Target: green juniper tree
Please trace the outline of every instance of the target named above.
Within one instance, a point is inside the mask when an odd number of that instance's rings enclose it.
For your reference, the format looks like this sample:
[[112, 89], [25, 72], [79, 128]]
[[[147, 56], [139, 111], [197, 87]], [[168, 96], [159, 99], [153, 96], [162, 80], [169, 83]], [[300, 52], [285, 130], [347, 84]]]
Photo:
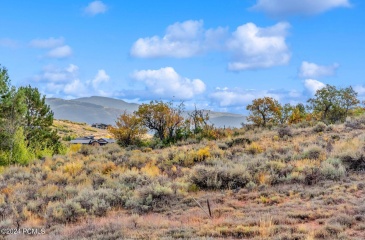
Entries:
[[14, 158], [14, 148], [16, 140], [16, 133], [23, 123], [23, 117], [25, 113], [26, 109], [24, 102], [24, 96], [21, 92], [17, 91], [15, 87], [10, 87], [10, 80], [6, 68], [0, 68], [0, 92], [1, 96], [0, 103], [0, 148], [1, 152], [0, 156], [2, 156], [2, 162], [6, 162], [8, 164], [17, 161]]
[[56, 131], [52, 130], [51, 127], [53, 123], [53, 113], [50, 108], [45, 102], [45, 96], [41, 95], [37, 88], [33, 88], [30, 86], [25, 87], [20, 87], [19, 90], [24, 96], [24, 100], [26, 107], [26, 111], [24, 119], [24, 133], [29, 147], [37, 152], [47, 149], [52, 149], [56, 154], [59, 150], [59, 138], [57, 135]]
[[314, 114], [319, 116], [320, 120], [327, 123], [344, 122], [347, 116], [348, 116], [349, 110], [356, 106], [360, 102], [357, 98], [357, 93], [350, 87], [343, 89], [338, 89], [334, 86], [328, 85], [327, 83], [326, 87], [319, 89], [316, 93], [314, 97], [308, 100], [309, 105], [308, 108], [312, 110]]
[[26, 164], [34, 154], [41, 156], [43, 151], [50, 151], [53, 153], [58, 153], [62, 150], [62, 146], [55, 130], [50, 129], [53, 123], [53, 113], [45, 102], [45, 96], [41, 96], [38, 89], [28, 86], [17, 89], [11, 85], [10, 79], [6, 68], [0, 66], [0, 155], [0, 164], [4, 164], [17, 163]]

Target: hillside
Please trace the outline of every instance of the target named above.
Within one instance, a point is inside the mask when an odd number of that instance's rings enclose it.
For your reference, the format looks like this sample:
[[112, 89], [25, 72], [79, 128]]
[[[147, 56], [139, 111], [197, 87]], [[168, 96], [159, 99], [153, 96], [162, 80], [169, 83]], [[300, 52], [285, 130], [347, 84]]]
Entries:
[[[365, 197], [364, 152], [365, 138], [364, 117], [359, 120], [351, 120], [345, 124], [324, 126], [321, 122], [313, 126], [307, 123], [269, 130], [265, 129], [241, 129], [234, 132], [227, 130], [226, 137], [212, 141], [187, 141], [162, 149], [141, 148], [137, 149], [121, 148], [117, 145], [71, 147], [66, 155], [58, 155], [35, 161], [28, 166], [13, 166], [0, 168], [0, 228], [29, 227], [44, 229], [45, 234], [36, 236], [37, 239], [167, 239], [196, 238], [223, 239], [365, 239]], [[5, 239], [28, 239], [26, 235], [11, 235]]]
[[[58, 134], [64, 142], [69, 142], [69, 140], [66, 140], [66, 137], [76, 138], [79, 137], [89, 136], [93, 136], [96, 138], [94, 139], [103, 138], [113, 138], [113, 136], [105, 129], [101, 129], [92, 127], [89, 125], [85, 123], [74, 122], [67, 120], [54, 120], [52, 128], [57, 130]], [[152, 137], [153, 136], [149, 134], [145, 134], [142, 139], [148, 139]]]
[[136, 110], [137, 110], [139, 105], [134, 103], [128, 103], [124, 101], [119, 99], [115, 99], [106, 97], [94, 96], [90, 96], [92, 97], [87, 97], [74, 99], [74, 101], [88, 103], [90, 103], [102, 106], [106, 108], [112, 108], [122, 110], [124, 111], [125, 110], [128, 112], [132, 112]]
[[94, 128], [85, 123], [80, 123], [74, 122], [67, 120], [54, 120], [53, 124], [53, 128], [57, 130], [59, 136], [62, 138], [69, 136], [74, 138], [78, 137], [89, 136], [93, 135], [96, 138], [109, 138], [113, 137], [109, 134], [107, 130], [103, 129]]
[[50, 106], [54, 114], [55, 119], [60, 119], [69, 120], [75, 122], [83, 122], [89, 124], [95, 123], [99, 122], [107, 124], [114, 124], [117, 117], [124, 111], [119, 109], [106, 107], [98, 104], [91, 103], [73, 100], [66, 100], [55, 98], [46, 99], [46, 103]]
[[[54, 114], [55, 119], [60, 119], [69, 120], [75, 122], [83, 122], [90, 124], [99, 122], [107, 124], [114, 124], [117, 117], [125, 111], [130, 113], [138, 109], [138, 104], [128, 103], [122, 100], [104, 97], [92, 96], [94, 97], [90, 97], [67, 100], [56, 98], [50, 98], [46, 99], [46, 103], [50, 106]], [[243, 115], [230, 113], [207, 111], [205, 112], [209, 112], [210, 119], [210, 123], [214, 124], [217, 127], [234, 127], [238, 128], [241, 127], [241, 123], [246, 121], [246, 119]], [[184, 114], [187, 115], [188, 111]]]

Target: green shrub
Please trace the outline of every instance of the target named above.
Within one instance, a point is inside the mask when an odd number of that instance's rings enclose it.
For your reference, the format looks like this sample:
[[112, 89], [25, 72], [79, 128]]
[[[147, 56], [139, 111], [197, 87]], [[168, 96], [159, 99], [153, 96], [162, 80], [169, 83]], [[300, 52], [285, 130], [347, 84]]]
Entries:
[[[4, 203], [0, 203], [0, 218], [1, 220], [9, 218], [12, 215], [13, 211], [12, 207], [11, 205], [6, 203], [7, 202], [2, 202]], [[1, 224], [0, 226], [1, 228]]]
[[132, 208], [136, 210], [141, 212], [145, 212], [150, 210], [155, 211], [163, 211], [167, 207], [171, 205], [172, 201], [176, 196], [173, 190], [167, 182], [163, 183], [157, 182], [153, 182], [152, 184], [148, 185], [136, 190], [135, 196], [129, 200], [126, 204], [127, 207]]
[[322, 122], [318, 122], [313, 128], [313, 131], [317, 133], [322, 132], [324, 132], [326, 128], [326, 124]]
[[82, 145], [79, 151], [79, 153], [83, 154], [85, 156], [94, 155], [95, 153], [95, 146], [86, 145]]
[[253, 181], [251, 181], [246, 184], [246, 188], [250, 191], [254, 190], [257, 186]]
[[47, 207], [46, 212], [46, 218], [48, 225], [52, 225], [54, 223], [59, 223], [63, 224], [68, 223], [72, 223], [76, 222], [82, 218], [85, 214], [86, 210], [81, 207], [80, 203], [77, 202], [72, 200], [68, 200], [64, 203], [59, 202], [51, 204]]
[[325, 130], [326, 132], [330, 132], [334, 130], [335, 129], [333, 124], [331, 124], [327, 126]]
[[28, 210], [32, 212], [34, 214], [39, 215], [37, 216], [41, 217], [43, 210], [43, 206], [44, 202], [41, 200], [31, 200], [29, 201], [28, 201], [26, 206]]
[[347, 118], [345, 124], [345, 125], [347, 128], [356, 129], [365, 129], [365, 116], [359, 116], [361, 117], [353, 118]]
[[80, 204], [80, 206], [84, 209], [90, 214], [97, 216], [105, 216], [108, 210], [109, 210], [113, 207], [122, 207], [125, 203], [128, 198], [129, 190], [123, 186], [119, 186], [115, 189], [109, 188], [104, 188], [95, 190], [87, 189], [84, 190], [73, 200]]
[[39, 189], [39, 194], [38, 194], [45, 202], [54, 201], [58, 201], [64, 199], [65, 197], [64, 193], [62, 191], [57, 185], [49, 184]]
[[117, 153], [121, 152], [122, 150], [122, 148], [117, 144], [107, 144], [104, 146], [102, 146], [102, 149], [106, 152], [111, 155]]
[[30, 173], [26, 171], [26, 168], [22, 167], [14, 166], [9, 167], [11, 168], [6, 169], [3, 176], [5, 181], [9, 184], [23, 183], [24, 184], [28, 183], [29, 184], [33, 184], [35, 183], [35, 179], [34, 178]]
[[342, 162], [345, 165], [346, 169], [356, 171], [361, 171], [365, 170], [365, 156], [362, 152], [358, 150], [359, 151], [346, 151], [341, 153], [337, 156]]
[[220, 142], [220, 143], [217, 144], [219, 149], [224, 150], [226, 150], [230, 147], [225, 143]]
[[285, 136], [292, 137], [292, 131], [290, 127], [286, 126], [284, 127], [280, 127], [277, 132], [278, 132], [279, 137], [282, 138]]
[[129, 189], [133, 190], [137, 188], [140, 188], [149, 184], [152, 180], [148, 175], [141, 173], [137, 171], [127, 171], [120, 176], [119, 177], [119, 182], [127, 186]]
[[319, 159], [322, 153], [322, 149], [319, 147], [316, 146], [312, 147], [305, 151], [303, 155], [303, 158], [314, 159]]
[[337, 236], [335, 237], [339, 236], [337, 235], [343, 232], [344, 230], [344, 229], [341, 225], [337, 224], [328, 224], [325, 226], [325, 230], [329, 235], [333, 236]]
[[346, 170], [342, 163], [340, 159], [332, 158], [331, 158], [321, 163], [321, 172], [323, 176], [327, 179], [334, 180], [339, 180], [345, 176], [346, 174]]
[[[105, 201], [105, 199], [99, 197], [96, 191], [89, 190], [85, 190], [76, 198], [75, 199], [76, 202], [80, 204], [80, 206], [84, 209], [89, 213], [98, 216], [104, 216], [106, 213], [110, 208], [110, 204]], [[110, 193], [106, 193], [104, 194], [108, 194]]]
[[333, 224], [338, 224], [345, 227], [350, 228], [351, 226], [355, 224], [355, 219], [352, 217], [344, 214], [340, 214], [335, 217], [331, 219], [330, 219], [328, 223]]
[[251, 176], [247, 172], [246, 168], [240, 165], [222, 165], [210, 166], [198, 165], [193, 167], [190, 177], [190, 181], [195, 184], [202, 189], [235, 189], [241, 187], [245, 187], [247, 183], [251, 180]]
[[304, 183], [307, 185], [311, 185], [315, 184], [320, 181], [322, 177], [321, 173], [321, 169], [319, 167], [313, 166], [309, 166], [305, 167], [302, 173], [304, 176]]
[[243, 146], [247, 144], [251, 144], [252, 141], [250, 139], [242, 137], [237, 137], [233, 139], [229, 142], [228, 141], [228, 145], [231, 147], [234, 146], [239, 145]]
[[98, 173], [96, 173], [91, 176], [93, 188], [96, 189], [100, 188], [104, 183], [106, 181], [106, 177], [105, 177], [102, 175]]

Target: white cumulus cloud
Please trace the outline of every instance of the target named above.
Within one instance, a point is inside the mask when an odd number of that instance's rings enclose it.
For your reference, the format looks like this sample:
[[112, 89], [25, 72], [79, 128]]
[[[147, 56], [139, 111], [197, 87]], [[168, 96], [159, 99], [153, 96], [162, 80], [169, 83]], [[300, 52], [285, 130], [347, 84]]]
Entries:
[[79, 79], [75, 79], [70, 82], [63, 87], [63, 93], [67, 95], [68, 96], [77, 96], [75, 97], [87, 96], [91, 92], [87, 90], [87, 86]]
[[64, 83], [69, 81], [72, 79], [74, 79], [77, 74], [79, 69], [78, 66], [77, 66], [73, 64], [69, 64], [69, 66], [63, 69], [64, 68], [58, 68], [52, 65], [45, 66], [40, 74], [36, 75], [33, 79], [37, 81], [38, 82], [45, 82], [60, 83]]
[[131, 51], [131, 55], [135, 57], [144, 58], [172, 57], [177, 58], [185, 58], [198, 55], [212, 48], [217, 47], [219, 41], [221, 41], [226, 32], [227, 29], [221, 28], [205, 30], [203, 27], [203, 21], [197, 21], [189, 20], [181, 23], [177, 22], [167, 27], [165, 34], [163, 37], [156, 36], [138, 39], [133, 45]]
[[53, 48], [58, 47], [64, 44], [64, 37], [56, 38], [50, 37], [52, 38], [44, 39], [35, 39], [30, 42], [30, 46], [36, 48]]
[[221, 107], [244, 107], [252, 102], [252, 100], [263, 97], [271, 97], [275, 99], [280, 100], [281, 97], [279, 93], [273, 92], [271, 92], [267, 90], [261, 90], [247, 89], [243, 90], [241, 89], [217, 88], [215, 92], [210, 95], [211, 100], [216, 103]]
[[101, 86], [100, 82], [101, 83], [110, 81], [110, 77], [104, 69], [99, 70], [93, 79], [85, 81], [79, 78], [79, 67], [73, 64], [69, 64], [67, 67], [61, 68], [50, 65], [44, 67], [41, 73], [33, 77], [34, 85], [38, 85], [38, 86], [43, 92], [49, 96], [54, 96], [70, 98], [80, 97], [93, 95], [97, 95], [110, 96], [111, 93], [102, 89], [106, 86]]
[[267, 68], [288, 63], [291, 56], [289, 49], [286, 43], [286, 37], [290, 25], [285, 22], [281, 22], [273, 26], [265, 27], [258, 27], [253, 23], [249, 23], [239, 26], [233, 33], [229, 33], [227, 29], [221, 27], [206, 30], [203, 26], [203, 21], [196, 21], [190, 20], [180, 23], [176, 23], [168, 27], [163, 37], [155, 36], [138, 39], [133, 45], [131, 49], [131, 54], [133, 57], [146, 58], [159, 58], [163, 57], [186, 58], [216, 51], [221, 52], [227, 52], [232, 56], [227, 68], [232, 71], [238, 71], [261, 68]]
[[257, 96], [251, 93], [242, 94], [242, 93], [230, 91], [219, 91], [212, 94], [211, 95], [212, 100], [213, 100], [219, 104], [219, 106], [224, 107], [239, 106], [243, 106], [248, 103], [250, 102], [257, 97]]
[[57, 47], [49, 51], [46, 55], [47, 57], [54, 58], [66, 58], [72, 55], [72, 50], [70, 46], [66, 45], [58, 47]]
[[104, 82], [108, 82], [110, 78], [110, 77], [106, 72], [105, 70], [101, 69], [102, 70], [98, 70], [98, 72], [94, 79], [92, 80], [92, 84], [95, 89], [99, 86], [100, 83]]
[[170, 98], [174, 97], [178, 99], [192, 99], [195, 95], [203, 93], [205, 91], [206, 87], [205, 83], [199, 79], [189, 79], [181, 76], [171, 67], [166, 67], [156, 70], [143, 70], [134, 72], [131, 76], [134, 79], [143, 83], [146, 87], [147, 92], [155, 97]]
[[289, 62], [291, 55], [288, 47], [286, 43], [286, 38], [287, 32], [290, 26], [287, 22], [281, 22], [273, 26], [265, 28], [260, 28], [253, 23], [249, 23], [239, 26], [227, 43], [227, 47], [232, 55], [232, 59], [228, 65], [228, 69], [234, 71], [240, 71], [249, 69], [266, 68], [274, 66], [287, 64]]
[[90, 2], [86, 8], [84, 9], [85, 13], [86, 13], [93, 16], [99, 14], [105, 13], [108, 9], [108, 7], [101, 1], [92, 1], [94, 2]]
[[313, 95], [315, 94], [317, 90], [324, 88], [326, 85], [323, 83], [317, 80], [311, 79], [307, 79], [304, 81], [304, 85], [307, 90]]
[[325, 66], [317, 65], [317, 64], [304, 61], [301, 66], [299, 72], [299, 77], [306, 78], [315, 78], [328, 76], [332, 76], [336, 74], [336, 73], [337, 68], [338, 70], [339, 64], [335, 63], [329, 66]]
[[300, 15], [312, 15], [321, 13], [329, 10], [334, 8], [343, 7], [350, 7], [351, 5], [349, 0], [258, 0], [256, 4], [251, 9], [264, 12], [271, 16], [277, 17], [281, 16]]

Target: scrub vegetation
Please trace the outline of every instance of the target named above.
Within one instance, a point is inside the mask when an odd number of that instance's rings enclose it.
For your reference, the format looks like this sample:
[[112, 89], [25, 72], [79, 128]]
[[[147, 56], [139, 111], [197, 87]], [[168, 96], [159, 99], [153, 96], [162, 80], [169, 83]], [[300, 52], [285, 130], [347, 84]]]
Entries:
[[[16, 131], [11, 163], [5, 161], [0, 168], [0, 229], [19, 228], [43, 228], [46, 234], [34, 236], [20, 235], [0, 235], [0, 239], [103, 239], [220, 238], [243, 239], [365, 239], [365, 233], [365, 174], [365, 158], [364, 154], [365, 138], [365, 122], [364, 109], [357, 104], [356, 95], [351, 88], [338, 89], [329, 86], [318, 91], [314, 98], [308, 101], [310, 107], [283, 105], [269, 98], [255, 100], [248, 106], [250, 123], [239, 129], [217, 129], [209, 123], [209, 118], [203, 111], [195, 109], [188, 117], [181, 117], [182, 105], [175, 107], [170, 103], [155, 101], [144, 105], [134, 114], [123, 114], [109, 131], [120, 143], [101, 146], [69, 145], [66, 139], [57, 141], [58, 145], [31, 145], [29, 139], [39, 135], [31, 134], [28, 139], [26, 125], [20, 124]], [[9, 159], [9, 149], [4, 147], [1, 153], [4, 159]], [[78, 128], [85, 125], [69, 122], [67, 129]], [[146, 131], [155, 131], [154, 138], [145, 138]], [[327, 105], [327, 96], [331, 96], [331, 104]], [[53, 128], [60, 128], [63, 123], [59, 122]], [[1, 114], [2, 123], [6, 122]]]

